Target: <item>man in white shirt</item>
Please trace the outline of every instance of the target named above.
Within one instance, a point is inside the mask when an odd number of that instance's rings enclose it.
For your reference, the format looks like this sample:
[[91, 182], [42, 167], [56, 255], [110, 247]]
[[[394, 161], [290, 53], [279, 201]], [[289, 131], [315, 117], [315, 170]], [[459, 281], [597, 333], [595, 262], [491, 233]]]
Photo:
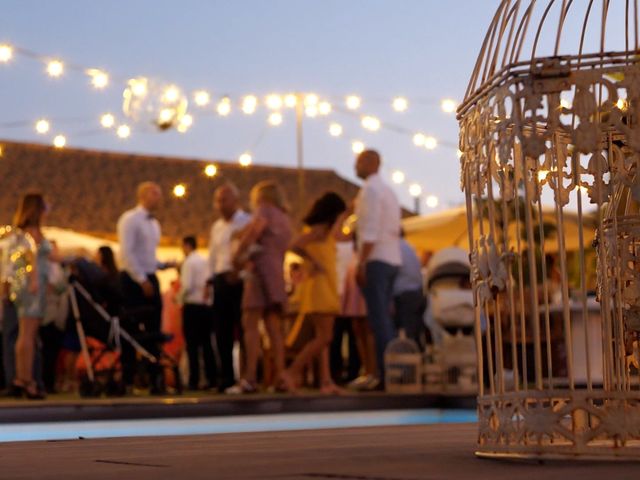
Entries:
[[[152, 334], [159, 334], [161, 329], [162, 301], [158, 280], [156, 274], [157, 270], [167, 268], [173, 265], [160, 263], [157, 259], [156, 252], [161, 236], [160, 224], [153, 214], [161, 206], [162, 194], [159, 186], [151, 181], [139, 184], [137, 191], [138, 206], [123, 213], [117, 222], [117, 229], [120, 248], [120, 257], [123, 271], [122, 280], [122, 288], [125, 306], [138, 312], [135, 321], [144, 324], [145, 331]], [[127, 386], [132, 386], [135, 367], [135, 354], [124, 342], [123, 347], [123, 380]], [[149, 371], [152, 394], [163, 394], [165, 389], [161, 372], [157, 366], [150, 364]], [[158, 342], [148, 342], [147, 348], [151, 354], [158, 357], [160, 350]]]
[[200, 372], [200, 353], [201, 351], [208, 383], [207, 389], [214, 388], [217, 383], [217, 374], [215, 356], [213, 352], [211, 335], [213, 324], [207, 298], [206, 291], [209, 269], [207, 262], [196, 250], [197, 245], [195, 236], [188, 236], [183, 239], [182, 248], [185, 258], [182, 264], [180, 278], [181, 282], [180, 299], [183, 306], [183, 329], [188, 357], [189, 369], [189, 380], [188, 385], [190, 390], [197, 390], [199, 386]]
[[358, 252], [358, 263], [357, 278], [366, 301], [369, 321], [375, 337], [377, 359], [381, 380], [381, 388], [384, 381], [384, 352], [387, 345], [396, 335], [391, 315], [394, 281], [402, 262], [400, 249], [401, 211], [397, 198], [391, 188], [384, 182], [379, 174], [381, 159], [377, 151], [367, 150], [358, 155], [355, 167], [356, 173], [364, 182], [356, 200]]
[[233, 266], [234, 235], [247, 225], [250, 220], [250, 215], [239, 208], [239, 193], [236, 187], [229, 182], [217, 188], [214, 194], [214, 209], [219, 213], [220, 217], [213, 225], [211, 229], [209, 248], [210, 277], [213, 284], [214, 300], [214, 314], [216, 338], [221, 364], [221, 381], [218, 388], [221, 392], [235, 384], [235, 378], [233, 366], [233, 348], [237, 330], [240, 333], [242, 312], [241, 307], [243, 284]]

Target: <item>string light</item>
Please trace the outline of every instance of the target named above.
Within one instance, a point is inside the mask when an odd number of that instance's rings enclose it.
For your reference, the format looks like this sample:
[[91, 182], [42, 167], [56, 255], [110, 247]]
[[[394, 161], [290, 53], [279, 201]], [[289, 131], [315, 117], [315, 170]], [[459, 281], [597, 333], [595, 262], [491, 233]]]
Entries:
[[140, 77], [129, 80], [128, 85], [130, 90], [134, 96], [141, 97], [145, 96], [147, 93], [147, 79], [143, 77]]
[[343, 132], [343, 128], [340, 124], [336, 123], [332, 123], [329, 127], [329, 131], [330, 135], [336, 137], [340, 136]]
[[393, 183], [400, 185], [400, 184], [404, 183], [405, 179], [406, 178], [404, 173], [403, 172], [399, 170], [395, 170], [392, 174], [392, 179]]
[[204, 172], [206, 176], [211, 178], [217, 175], [217, 166], [213, 164], [210, 164], [205, 167]]
[[231, 110], [231, 102], [229, 97], [223, 97], [218, 103], [216, 107], [217, 113], [221, 116], [227, 116], [230, 114]]
[[38, 134], [46, 134], [50, 129], [50, 123], [45, 119], [40, 119], [36, 122], [35, 127], [35, 129]]
[[413, 143], [417, 146], [423, 146], [425, 145], [426, 137], [423, 133], [416, 133], [413, 137]]
[[177, 86], [173, 85], [169, 85], [165, 90], [162, 97], [162, 101], [166, 103], [173, 103], [177, 101], [179, 99], [180, 95], [180, 91]]
[[125, 139], [129, 137], [131, 133], [131, 130], [129, 126], [125, 124], [121, 125], [117, 128], [117, 134], [119, 138]]
[[177, 127], [178, 132], [182, 133], [186, 133], [186, 132], [193, 124], [193, 119], [192, 115], [188, 114], [185, 114], [180, 118], [179, 123]]
[[398, 112], [403, 112], [407, 110], [408, 108], [408, 101], [406, 98], [402, 97], [397, 97], [393, 99], [392, 104], [393, 109]]
[[178, 184], [174, 186], [173, 191], [173, 195], [178, 198], [181, 198], [185, 196], [186, 192], [186, 186], [183, 184]]
[[319, 96], [313, 93], [310, 93], [305, 96], [304, 101], [304, 105], [308, 107], [311, 106], [315, 106], [318, 104], [319, 100]]
[[463, 155], [463, 152], [462, 151], [458, 149], [456, 153], [459, 160], [460, 159], [461, 159]]
[[50, 60], [47, 65], [47, 69], [46, 69], [49, 76], [54, 77], [60, 77], [64, 72], [64, 65], [61, 61], [57, 60]]
[[361, 121], [362, 127], [368, 130], [373, 131], [377, 131], [381, 128], [381, 123], [379, 119], [373, 116], [364, 116]]
[[238, 160], [240, 165], [243, 167], [247, 167], [251, 165], [253, 160], [251, 155], [247, 152], [241, 154]]
[[436, 208], [439, 204], [439, 200], [437, 196], [433, 195], [429, 195], [426, 199], [426, 203], [427, 207], [432, 208]]
[[175, 115], [175, 110], [171, 108], [164, 108], [159, 112], [158, 119], [158, 123], [161, 124], [171, 124], [173, 119]]
[[194, 101], [196, 105], [200, 107], [204, 107], [208, 105], [210, 102], [210, 95], [207, 91], [203, 90], [199, 90], [194, 93]]
[[355, 95], [350, 95], [346, 97], [346, 107], [351, 110], [357, 110], [361, 105], [361, 98]]
[[332, 109], [332, 105], [329, 102], [325, 101], [321, 101], [318, 106], [318, 110], [319, 114], [325, 116], [331, 113]]
[[432, 150], [436, 148], [438, 144], [436, 139], [431, 136], [429, 136], [424, 138], [424, 147], [429, 150]]
[[353, 153], [358, 154], [362, 153], [365, 149], [365, 145], [362, 141], [356, 140], [357, 141], [353, 141], [351, 145]]
[[65, 147], [66, 143], [66, 139], [64, 135], [56, 135], [53, 140], [53, 146], [60, 149]]
[[283, 121], [283, 117], [281, 113], [279, 112], [274, 112], [269, 115], [268, 121], [271, 126], [277, 126], [281, 125]]
[[294, 94], [287, 94], [284, 98], [284, 103], [287, 108], [292, 108], [296, 106], [297, 104], [297, 96]]
[[317, 116], [319, 112], [318, 107], [317, 105], [309, 105], [305, 107], [305, 113], [308, 117], [313, 118]]
[[415, 183], [410, 185], [409, 190], [409, 194], [413, 197], [419, 197], [422, 193], [422, 187], [418, 184]]
[[444, 113], [453, 113], [456, 111], [457, 107], [457, 103], [455, 100], [449, 99], [443, 99], [441, 103], [441, 107]]
[[282, 108], [283, 104], [283, 100], [281, 96], [276, 94], [271, 94], [266, 97], [265, 101], [265, 105], [266, 105], [268, 109], [274, 110], [278, 110]]
[[243, 112], [248, 115], [253, 114], [256, 110], [258, 101], [256, 96], [252, 95], [248, 95], [243, 98], [241, 108]]
[[10, 45], [4, 44], [0, 44], [0, 63], [6, 63], [10, 61], [13, 57], [13, 49]]
[[91, 77], [91, 83], [95, 89], [104, 89], [108, 85], [109, 81], [109, 77], [107, 73], [101, 70], [97, 69], [89, 69], [85, 72]]
[[113, 127], [115, 123], [115, 116], [109, 113], [106, 113], [101, 116], [100, 121], [101, 125], [105, 128], [111, 128]]

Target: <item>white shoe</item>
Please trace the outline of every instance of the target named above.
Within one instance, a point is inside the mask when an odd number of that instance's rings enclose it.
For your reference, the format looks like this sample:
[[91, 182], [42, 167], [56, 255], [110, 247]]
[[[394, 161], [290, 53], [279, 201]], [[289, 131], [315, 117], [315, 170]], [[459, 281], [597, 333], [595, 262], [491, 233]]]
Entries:
[[224, 390], [224, 394], [235, 395], [254, 393], [257, 393], [257, 388], [245, 379], [240, 379], [236, 384]]
[[374, 378], [372, 375], [361, 375], [355, 379], [350, 382], [347, 387], [354, 390], [363, 390], [366, 386], [370, 384]]

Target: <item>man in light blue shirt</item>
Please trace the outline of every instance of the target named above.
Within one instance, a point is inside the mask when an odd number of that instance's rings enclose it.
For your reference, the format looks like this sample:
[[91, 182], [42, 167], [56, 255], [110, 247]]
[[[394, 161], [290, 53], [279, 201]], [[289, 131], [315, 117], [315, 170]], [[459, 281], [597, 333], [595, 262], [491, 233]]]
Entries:
[[407, 338], [413, 339], [420, 347], [424, 342], [422, 336], [424, 329], [423, 317], [426, 306], [426, 299], [423, 289], [422, 267], [419, 259], [414, 250], [403, 237], [400, 242], [402, 263], [394, 283], [395, 324], [398, 329], [403, 328]]

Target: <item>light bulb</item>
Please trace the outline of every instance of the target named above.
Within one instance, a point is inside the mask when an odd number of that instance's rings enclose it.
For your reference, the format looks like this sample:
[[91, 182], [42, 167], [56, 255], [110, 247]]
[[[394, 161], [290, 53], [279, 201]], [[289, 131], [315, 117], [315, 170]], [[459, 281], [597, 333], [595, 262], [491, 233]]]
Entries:
[[268, 121], [270, 125], [274, 126], [278, 126], [282, 124], [283, 118], [282, 114], [279, 112], [274, 112], [269, 115]]
[[54, 77], [58, 77], [62, 75], [64, 71], [64, 65], [61, 61], [57, 60], [52, 60], [48, 62], [47, 67], [47, 72], [49, 76]]
[[221, 116], [227, 116], [230, 114], [231, 110], [231, 102], [229, 98], [230, 97], [223, 97], [219, 102], [216, 107], [217, 113]]
[[184, 197], [186, 193], [186, 186], [183, 184], [178, 184], [174, 186], [173, 191], [173, 195], [178, 198]]
[[100, 121], [101, 125], [105, 128], [111, 128], [114, 126], [115, 122], [115, 118], [112, 114], [108, 113], [101, 115]]
[[366, 129], [372, 131], [376, 131], [380, 129], [381, 125], [381, 123], [379, 119], [373, 116], [364, 116], [361, 121], [362, 126]]
[[197, 106], [202, 107], [207, 106], [210, 102], [210, 95], [207, 91], [203, 90], [199, 90], [194, 93], [194, 101]]
[[407, 110], [408, 108], [408, 101], [406, 98], [402, 97], [397, 97], [393, 99], [392, 106], [395, 111], [399, 112], [403, 112]]
[[415, 184], [410, 185], [409, 190], [410, 195], [413, 197], [419, 197], [422, 193], [422, 188], [419, 184], [413, 183]]
[[319, 103], [319, 99], [318, 95], [311, 93], [305, 96], [304, 101], [304, 105], [307, 106], [315, 106]]
[[281, 96], [276, 94], [271, 94], [267, 96], [265, 100], [265, 104], [269, 109], [274, 110], [279, 110], [283, 105], [283, 100]]
[[108, 85], [109, 81], [109, 77], [107, 73], [101, 70], [97, 69], [90, 69], [86, 72], [91, 78], [91, 83], [95, 89], [104, 89]]
[[256, 110], [258, 101], [256, 96], [252, 95], [248, 95], [243, 98], [241, 108], [244, 113], [248, 115], [253, 114]]
[[206, 166], [204, 170], [205, 175], [209, 177], [212, 177], [216, 176], [217, 172], [217, 168], [216, 165], [212, 164], [210, 164]]
[[337, 137], [341, 135], [343, 131], [343, 127], [340, 124], [336, 123], [331, 123], [329, 127], [329, 132], [331, 136]]
[[66, 140], [65, 136], [61, 135], [56, 135], [53, 140], [53, 143], [54, 147], [59, 148], [64, 148], [66, 144]]
[[398, 185], [404, 183], [405, 179], [405, 175], [402, 171], [398, 170], [397, 170], [392, 173], [392, 179], [393, 183], [398, 184]]
[[429, 195], [426, 199], [426, 203], [427, 207], [431, 208], [435, 208], [438, 206], [439, 202], [439, 200], [437, 196], [433, 195]]
[[50, 123], [45, 119], [40, 119], [36, 122], [35, 127], [35, 129], [38, 134], [46, 134], [50, 129]]
[[13, 57], [13, 49], [10, 45], [6, 44], [0, 44], [0, 63], [6, 63], [10, 61]]
[[413, 143], [417, 146], [424, 146], [425, 144], [426, 137], [424, 134], [420, 133], [416, 133], [413, 137]]
[[118, 126], [117, 131], [118, 132], [116, 132], [119, 138], [125, 139], [129, 137], [131, 132], [131, 130], [129, 126], [125, 124]]
[[241, 155], [240, 156], [238, 160], [240, 165], [244, 167], [249, 167], [252, 163], [252, 156], [247, 152], [246, 152]]
[[453, 113], [456, 111], [457, 107], [457, 103], [455, 100], [449, 99], [443, 99], [441, 103], [441, 107], [444, 113]]
[[424, 138], [424, 147], [429, 150], [434, 150], [437, 146], [437, 141], [434, 137], [430, 136]]
[[355, 95], [350, 95], [346, 97], [346, 102], [345, 102], [348, 109], [353, 110], [354, 110], [358, 109], [361, 105], [361, 98]]
[[318, 110], [319, 114], [325, 116], [331, 113], [332, 109], [332, 105], [329, 102], [325, 101], [321, 101], [318, 106]]
[[297, 96], [294, 94], [287, 94], [284, 98], [284, 103], [287, 108], [292, 108], [296, 106], [297, 104]]
[[362, 153], [364, 151], [365, 147], [364, 143], [361, 141], [356, 140], [352, 142], [352, 149], [353, 153], [358, 154]]
[[319, 111], [317, 105], [309, 105], [305, 107], [305, 113], [308, 117], [313, 118], [314, 118], [318, 115]]

